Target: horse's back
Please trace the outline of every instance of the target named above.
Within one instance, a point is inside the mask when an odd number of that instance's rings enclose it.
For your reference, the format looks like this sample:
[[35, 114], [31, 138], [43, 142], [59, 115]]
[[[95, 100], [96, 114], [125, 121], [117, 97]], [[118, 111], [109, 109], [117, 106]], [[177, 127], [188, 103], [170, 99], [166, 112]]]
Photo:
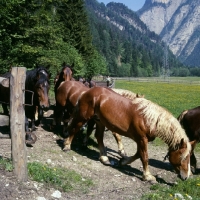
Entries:
[[66, 104], [66, 101], [70, 101], [70, 102], [74, 107], [76, 103], [78, 99], [78, 98], [83, 91], [87, 91], [89, 89], [80, 82], [78, 81], [65, 81], [60, 84], [60, 85], [57, 89], [56, 95], [56, 99], [57, 103], [58, 103], [63, 106]]

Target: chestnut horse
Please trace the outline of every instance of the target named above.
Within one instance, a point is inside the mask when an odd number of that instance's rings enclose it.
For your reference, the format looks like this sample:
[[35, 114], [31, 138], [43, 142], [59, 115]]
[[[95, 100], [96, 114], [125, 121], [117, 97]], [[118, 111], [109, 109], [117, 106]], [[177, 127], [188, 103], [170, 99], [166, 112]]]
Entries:
[[[61, 122], [63, 117], [63, 120], [64, 126], [63, 131], [63, 136], [66, 137], [65, 132], [67, 128], [68, 124], [69, 121], [73, 112], [74, 108], [81, 93], [89, 90], [90, 89], [81, 83], [82, 82], [76, 81], [66, 81], [61, 83], [57, 90], [55, 97], [56, 97], [56, 106], [54, 110], [54, 120], [53, 125], [59, 125]], [[92, 133], [95, 122], [94, 118], [91, 118], [88, 122], [87, 133], [85, 138], [84, 139], [83, 146], [87, 146], [87, 142], [89, 137]], [[122, 157], [126, 155], [124, 151], [124, 148], [121, 140], [121, 136], [118, 134], [113, 132], [113, 135], [118, 145], [118, 149], [119, 153]]]
[[63, 66], [60, 72], [61, 73], [57, 73], [56, 78], [54, 80], [54, 85], [55, 83], [54, 90], [55, 94], [57, 90], [57, 89], [61, 83], [61, 82], [65, 81], [69, 81], [73, 79], [72, 76], [72, 70], [74, 66], [74, 64], [70, 65], [72, 66], [68, 65], [67, 65], [64, 61]]
[[137, 144], [137, 151], [134, 156], [121, 158], [120, 165], [125, 165], [131, 163], [140, 157], [143, 165], [143, 179], [149, 181], [156, 181], [155, 177], [151, 175], [148, 165], [148, 153], [147, 149], [148, 141], [152, 141], [156, 137], [160, 138], [169, 146], [168, 153], [170, 162], [183, 180], [187, 179], [191, 173], [190, 168], [190, 159], [191, 145], [188, 138], [177, 119], [173, 115], [163, 108], [144, 98], [135, 98], [130, 100], [106, 88], [100, 87], [94, 87], [89, 90], [82, 93], [74, 110], [73, 118], [68, 127], [68, 131], [69, 137], [64, 140], [65, 150], [70, 150], [71, 143], [74, 136], [79, 130], [81, 126], [93, 117], [97, 117], [96, 124], [96, 139], [97, 137], [100, 153], [100, 161], [108, 160], [103, 142], [103, 136], [105, 127], [112, 131], [133, 139]]
[[193, 149], [191, 155], [191, 169], [194, 174], [196, 170], [196, 167], [197, 161], [193, 151], [195, 147], [196, 144], [200, 142], [200, 106], [196, 107], [195, 108], [183, 111], [178, 117], [178, 120], [182, 126], [184, 128], [187, 135], [190, 141], [195, 141], [195, 146], [194, 144]]
[[[123, 89], [109, 88], [113, 91], [119, 94], [124, 97], [129, 99], [132, 100], [135, 98], [143, 98], [144, 96], [145, 95], [140, 95], [132, 92], [128, 90]], [[126, 155], [124, 149], [124, 147], [121, 140], [121, 136], [118, 134], [114, 132], [112, 132], [118, 144], [118, 149], [119, 153], [123, 158]], [[89, 136], [90, 136], [92, 132], [88, 131], [90, 132], [87, 132], [86, 136], [85, 136], [83, 144], [86, 146], [88, 142]], [[106, 163], [109, 164], [109, 163], [110, 162]]]

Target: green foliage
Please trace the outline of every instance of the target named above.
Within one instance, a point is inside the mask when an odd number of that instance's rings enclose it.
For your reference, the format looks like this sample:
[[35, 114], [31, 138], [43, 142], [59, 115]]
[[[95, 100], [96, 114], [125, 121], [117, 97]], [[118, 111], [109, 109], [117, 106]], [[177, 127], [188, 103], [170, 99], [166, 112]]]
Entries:
[[24, 66], [28, 68], [32, 68], [37, 65], [50, 65], [50, 69], [54, 77], [61, 68], [61, 64], [64, 62], [70, 64], [74, 63], [74, 77], [85, 76], [89, 73], [92, 76], [102, 71], [105, 71], [106, 64], [102, 56], [97, 52], [92, 44], [92, 38], [89, 27], [87, 16], [85, 9], [83, 0], [74, 1], [70, 0], [52, 1], [27, 1], [17, 0], [15, 1], [1, 1], [0, 4], [1, 13], [0, 18], [1, 22], [0, 27], [0, 73], [6, 72], [12, 66]]
[[80, 190], [84, 193], [85, 192], [92, 186], [93, 186], [92, 180], [88, 179], [89, 178], [84, 178], [79, 174], [72, 170], [68, 170], [64, 168], [52, 168], [46, 165], [41, 164], [41, 163], [34, 162], [32, 163], [28, 163], [28, 172], [30, 177], [35, 181], [44, 183], [46, 187], [53, 187], [62, 191], [67, 192], [76, 190]]

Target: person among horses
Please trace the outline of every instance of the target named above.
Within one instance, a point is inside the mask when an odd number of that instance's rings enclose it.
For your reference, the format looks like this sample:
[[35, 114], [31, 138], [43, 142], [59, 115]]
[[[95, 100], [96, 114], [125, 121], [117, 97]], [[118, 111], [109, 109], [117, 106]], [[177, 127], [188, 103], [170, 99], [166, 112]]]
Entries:
[[111, 79], [108, 75], [106, 81], [107, 79], [107, 87], [109, 87], [111, 80]]

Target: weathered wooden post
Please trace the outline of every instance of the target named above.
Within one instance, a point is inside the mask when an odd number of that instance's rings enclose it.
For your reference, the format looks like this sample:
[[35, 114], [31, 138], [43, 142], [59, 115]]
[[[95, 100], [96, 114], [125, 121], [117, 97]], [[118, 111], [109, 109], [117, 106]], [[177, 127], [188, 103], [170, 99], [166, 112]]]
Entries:
[[11, 139], [12, 159], [14, 170], [14, 172], [18, 180], [24, 182], [22, 181], [27, 181], [28, 174], [27, 171], [27, 155], [25, 141], [25, 121], [24, 100], [25, 81], [26, 77], [26, 68], [22, 67], [13, 67], [11, 72], [10, 83], [10, 125]]

